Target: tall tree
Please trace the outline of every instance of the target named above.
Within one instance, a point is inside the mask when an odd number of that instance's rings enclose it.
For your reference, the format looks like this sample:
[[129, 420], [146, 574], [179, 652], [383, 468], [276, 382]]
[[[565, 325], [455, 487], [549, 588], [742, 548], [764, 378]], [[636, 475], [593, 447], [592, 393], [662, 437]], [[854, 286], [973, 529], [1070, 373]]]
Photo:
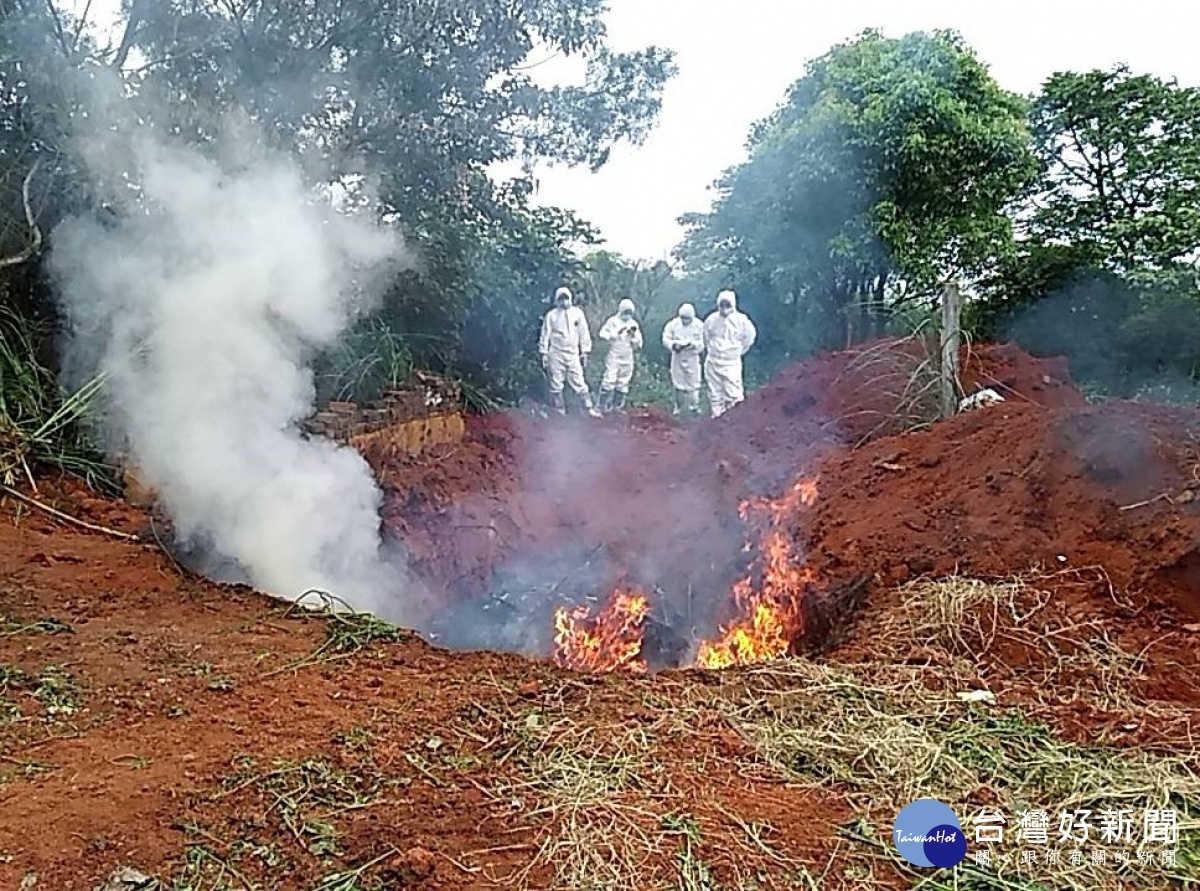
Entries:
[[1049, 77], [1033, 107], [1032, 124], [1043, 169], [1030, 222], [1031, 239], [1043, 243], [1070, 243], [1085, 252], [1093, 263], [1124, 275], [1173, 274], [1180, 262], [1193, 263], [1200, 244], [1200, 90], [1117, 67], [1111, 71], [1061, 72]]
[[1012, 229], [1004, 208], [1025, 186], [1035, 171], [1022, 99], [1001, 89], [968, 47], [953, 32], [913, 33], [895, 40], [870, 31], [811, 62], [777, 111], [751, 131], [748, 161], [727, 171], [718, 183], [718, 198], [711, 213], [684, 218], [690, 229], [680, 253], [690, 267], [721, 271], [747, 294], [759, 316], [770, 321], [778, 347], [790, 352], [822, 342], [872, 334], [889, 298], [931, 292], [942, 275], [974, 269], [1011, 243]]
[[[133, 44], [146, 61], [132, 71], [142, 87], [214, 111], [236, 104], [275, 129], [280, 138], [333, 155], [344, 164], [367, 163], [384, 176], [384, 191], [398, 200], [421, 188], [454, 203], [473, 184], [468, 173], [492, 163], [518, 158], [542, 158], [600, 167], [617, 141], [644, 139], [660, 107], [662, 86], [674, 70], [671, 52], [655, 47], [627, 53], [613, 52], [605, 42], [606, 0], [520, 0], [502, 4], [481, 0], [365, 0], [354, 3], [329, 3], [322, 0], [163, 0], [146, 5]], [[555, 55], [581, 58], [587, 67], [584, 85], [568, 87], [539, 87], [530, 71], [539, 59]]]
[[975, 307], [976, 324], [982, 335], [1010, 336], [1035, 353], [1068, 356], [1075, 377], [1106, 392], [1125, 395], [1162, 391], [1158, 385], [1168, 381], [1173, 389], [1198, 377], [1200, 354], [1194, 346], [1200, 325], [1200, 297], [1196, 285], [1196, 262], [1200, 245], [1200, 90], [1119, 67], [1107, 71], [1059, 72], [1048, 78], [1032, 105], [1031, 118], [1040, 165], [1039, 177], [1017, 209], [1021, 235], [1015, 255], [1002, 258], [986, 288], [988, 299]]
[[[82, 46], [74, 37], [83, 30], [52, 0], [0, 0], [18, 9], [31, 26], [19, 35], [20, 64], [54, 74], [42, 82], [71, 84], [58, 73], [114, 69], [124, 77], [129, 119], [200, 146], [215, 140], [222, 119], [230, 112], [248, 116], [271, 141], [303, 160], [315, 180], [337, 183], [355, 200], [370, 194], [382, 213], [398, 221], [421, 256], [420, 270], [398, 278], [380, 317], [417, 361], [512, 384], [517, 339], [536, 337], [537, 293], [574, 268], [573, 248], [594, 238], [589, 226], [565, 211], [532, 209], [528, 182], [496, 183], [487, 173], [498, 162], [543, 159], [598, 168], [617, 142], [644, 140], [659, 110], [663, 85], [675, 71], [671, 52], [655, 47], [620, 53], [608, 46], [604, 23], [607, 0], [518, 0], [500, 5], [488, 0], [367, 0], [351, 3], [318, 0], [126, 0], [116, 37], [108, 47]], [[534, 77], [539, 62], [557, 55], [583, 61], [583, 83], [565, 87], [541, 86]], [[53, 145], [57, 167], [70, 160], [64, 144]], [[479, 330], [485, 322], [504, 334], [488, 339]], [[21, 139], [47, 138], [46, 127]], [[40, 108], [54, 104], [43, 90]]]

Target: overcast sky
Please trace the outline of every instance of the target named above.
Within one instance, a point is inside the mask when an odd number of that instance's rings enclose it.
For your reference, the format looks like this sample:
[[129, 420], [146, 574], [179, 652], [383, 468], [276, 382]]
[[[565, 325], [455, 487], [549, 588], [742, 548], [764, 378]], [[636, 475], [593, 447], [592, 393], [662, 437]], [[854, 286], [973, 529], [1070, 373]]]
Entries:
[[[567, 206], [599, 226], [610, 248], [634, 258], [655, 259], [667, 256], [682, 234], [675, 221], [681, 213], [706, 209], [711, 202], [710, 185], [724, 168], [744, 158], [744, 141], [753, 122], [769, 114], [810, 59], [867, 28], [879, 28], [892, 37], [913, 30], [952, 28], [963, 34], [1003, 86], [1022, 93], [1032, 93], [1054, 70], [1104, 68], [1117, 64], [1200, 86], [1200, 4], [1192, 0], [1145, 0], [1117, 5], [1075, 0], [976, 2], [969, 0], [836, 0], [828, 5], [785, 0], [610, 0], [609, 29], [613, 44], [621, 50], [655, 44], [675, 49], [680, 72], [667, 88], [660, 121], [644, 146], [616, 148], [609, 164], [598, 173], [558, 168], [539, 169], [539, 203]], [[115, 9], [119, 0], [96, 0], [93, 8]], [[559, 77], [552, 63], [538, 72], [550, 78]]]
[[1136, 71], [1178, 78], [1183, 84], [1200, 85], [1200, 4], [1192, 0], [1150, 0], [1112, 5], [1076, 0], [977, 2], [970, 0], [834, 0], [830, 4], [776, 0], [611, 0], [610, 34], [617, 47], [628, 48], [654, 43], [675, 49], [680, 72], [666, 90], [659, 126], [641, 148], [616, 150], [610, 163], [597, 174], [574, 170], [541, 169], [538, 201], [571, 207], [600, 227], [610, 248], [635, 258], [656, 259], [667, 254], [682, 235], [674, 220], [683, 212], [708, 209], [712, 197], [709, 186], [722, 169], [743, 159], [745, 139], [752, 123], [770, 113], [793, 81], [802, 75], [806, 61], [871, 26], [895, 37], [909, 31], [948, 28], [960, 31], [1005, 88], [1030, 94], [1055, 70], [1106, 68], [1123, 61]]

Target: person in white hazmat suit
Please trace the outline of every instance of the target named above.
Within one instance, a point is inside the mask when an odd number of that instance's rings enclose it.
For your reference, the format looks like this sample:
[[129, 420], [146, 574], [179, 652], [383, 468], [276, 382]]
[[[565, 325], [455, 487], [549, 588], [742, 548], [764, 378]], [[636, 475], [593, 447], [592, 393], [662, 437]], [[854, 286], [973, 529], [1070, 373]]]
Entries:
[[704, 350], [704, 326], [697, 320], [694, 306], [687, 302], [679, 308], [677, 316], [669, 321], [663, 329], [662, 338], [663, 347], [670, 352], [670, 373], [674, 394], [674, 405], [673, 414], [678, 415], [685, 410], [698, 413], [700, 406], [701, 370], [701, 355]]
[[600, 329], [599, 337], [610, 344], [600, 390], [599, 407], [601, 411], [619, 410], [624, 408], [634, 370], [636, 351], [642, 349], [644, 344], [641, 330], [634, 316], [636, 308], [632, 300], [623, 298], [619, 303], [618, 313], [609, 318]]
[[708, 386], [712, 418], [716, 418], [744, 399], [742, 358], [754, 344], [757, 335], [756, 328], [748, 317], [737, 309], [736, 294], [731, 290], [723, 290], [718, 294], [716, 311], [709, 315], [703, 325], [705, 350], [704, 375]]
[[581, 402], [586, 412], [593, 417], [602, 416], [594, 407], [583, 370], [593, 349], [588, 320], [580, 307], [573, 305], [573, 297], [569, 289], [562, 287], [555, 292], [555, 304], [544, 317], [539, 340], [539, 352], [542, 364], [547, 373], [550, 392], [555, 411], [561, 415], [565, 415], [564, 383], [569, 385]]

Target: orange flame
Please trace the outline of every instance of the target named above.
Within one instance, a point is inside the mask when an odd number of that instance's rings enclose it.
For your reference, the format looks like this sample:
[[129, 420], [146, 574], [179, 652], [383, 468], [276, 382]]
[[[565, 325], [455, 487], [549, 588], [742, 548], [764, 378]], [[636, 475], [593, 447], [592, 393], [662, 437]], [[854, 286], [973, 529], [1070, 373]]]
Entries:
[[793, 540], [781, 526], [802, 507], [810, 507], [816, 502], [818, 491], [816, 480], [802, 477], [780, 499], [750, 499], [739, 507], [744, 520], [756, 513], [765, 516], [770, 523], [761, 545], [761, 582], [756, 588], [750, 575], [734, 584], [733, 596], [744, 617], [721, 630], [721, 636], [715, 641], [702, 643], [697, 659], [698, 667], [713, 669], [770, 661], [787, 655], [792, 640], [799, 634], [803, 626], [802, 600], [812, 580], [812, 572], [797, 555]]
[[[741, 617], [721, 630], [719, 638], [701, 644], [696, 664], [701, 668], [717, 669], [775, 660], [787, 656], [791, 643], [803, 630], [802, 602], [813, 579], [812, 570], [804, 563], [789, 529], [800, 510], [814, 506], [818, 497], [817, 480], [802, 476], [779, 499], [749, 498], [738, 506], [742, 520], [763, 529], [759, 543], [747, 540], [743, 552], [758, 551], [757, 570], [735, 583], [731, 592]], [[645, 593], [635, 588], [618, 587], [594, 614], [590, 607], [560, 608], [555, 612], [555, 661], [563, 667], [582, 672], [647, 671], [642, 653], [644, 624], [650, 608]]]
[[555, 661], [563, 667], [582, 672], [609, 672], [621, 670], [641, 673], [647, 669], [641, 655], [645, 618], [649, 611], [648, 599], [640, 590], [617, 588], [593, 618], [588, 607], [582, 606], [572, 609], [558, 608], [555, 615]]

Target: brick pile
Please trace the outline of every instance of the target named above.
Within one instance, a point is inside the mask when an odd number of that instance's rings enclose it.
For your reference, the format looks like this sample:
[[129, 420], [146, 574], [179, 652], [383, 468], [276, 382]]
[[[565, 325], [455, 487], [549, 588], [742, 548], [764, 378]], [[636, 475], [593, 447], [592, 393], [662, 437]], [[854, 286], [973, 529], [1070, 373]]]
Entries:
[[359, 437], [412, 422], [461, 414], [461, 389], [459, 385], [426, 373], [418, 373], [409, 383], [386, 393], [382, 399], [363, 405], [352, 402], [332, 402], [306, 422], [305, 428], [310, 434], [323, 436], [346, 444]]

